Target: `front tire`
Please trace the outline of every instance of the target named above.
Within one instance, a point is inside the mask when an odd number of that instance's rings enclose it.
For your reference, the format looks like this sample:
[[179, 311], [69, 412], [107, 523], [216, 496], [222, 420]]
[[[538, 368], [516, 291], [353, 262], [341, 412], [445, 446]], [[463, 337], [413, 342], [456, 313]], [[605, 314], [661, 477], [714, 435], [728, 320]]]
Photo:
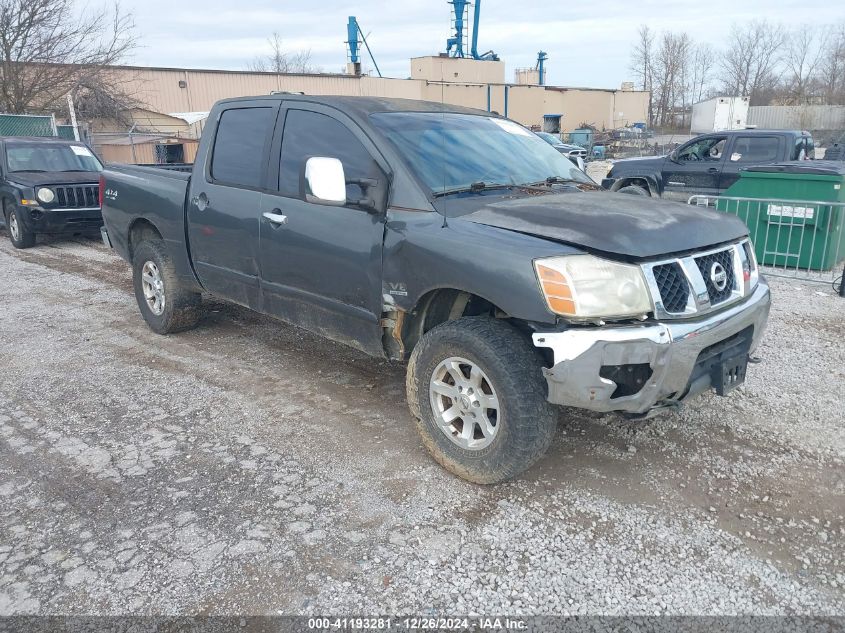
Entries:
[[409, 363], [406, 385], [409, 405], [423, 442], [433, 457], [446, 469], [464, 479], [478, 484], [493, 484], [513, 478], [527, 469], [543, 456], [552, 441], [556, 426], [556, 410], [546, 400], [547, 385], [541, 370], [543, 359], [518, 331], [505, 322], [487, 317], [466, 317], [442, 324], [426, 333], [415, 347]]
[[142, 315], [150, 328], [158, 334], [170, 334], [190, 329], [196, 325], [200, 315], [201, 294], [186, 290], [181, 286], [173, 264], [162, 241], [158, 240], [148, 240], [140, 243], [135, 250], [133, 256], [133, 283], [137, 302]]
[[620, 193], [643, 196], [647, 197], [651, 197], [650, 191], [638, 185], [628, 185], [620, 188], [618, 191]]
[[14, 208], [7, 211], [5, 220], [11, 243], [16, 249], [24, 249], [32, 247], [36, 241], [36, 234], [26, 228], [17, 209]]

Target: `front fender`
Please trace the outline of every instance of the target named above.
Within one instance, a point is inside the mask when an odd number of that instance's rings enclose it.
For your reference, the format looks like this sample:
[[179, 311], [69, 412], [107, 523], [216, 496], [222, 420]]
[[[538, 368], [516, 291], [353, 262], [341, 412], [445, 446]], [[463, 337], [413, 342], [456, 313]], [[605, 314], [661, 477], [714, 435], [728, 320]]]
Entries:
[[385, 232], [383, 273], [385, 293], [390, 295], [396, 306], [405, 311], [413, 311], [421, 298], [433, 290], [448, 288], [467, 292], [485, 299], [513, 318], [534, 322], [555, 324], [556, 318], [547, 307], [535, 275], [533, 259], [579, 252], [575, 249], [543, 239], [503, 229], [463, 221], [458, 218], [447, 219], [435, 212], [403, 212], [389, 212]]
[[636, 184], [640, 181], [645, 181], [650, 191], [653, 196], [659, 196], [662, 191], [661, 179], [659, 174], [629, 174], [631, 175], [620, 176], [615, 178], [610, 190], [615, 192], [624, 187], [630, 184]]

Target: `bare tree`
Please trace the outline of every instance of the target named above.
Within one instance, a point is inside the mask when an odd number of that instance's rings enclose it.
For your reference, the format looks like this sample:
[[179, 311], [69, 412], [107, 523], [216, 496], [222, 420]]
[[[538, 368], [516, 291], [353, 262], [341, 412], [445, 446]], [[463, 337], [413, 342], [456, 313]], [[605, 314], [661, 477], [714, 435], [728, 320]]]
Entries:
[[751, 21], [744, 26], [734, 25], [731, 30], [730, 39], [731, 43], [724, 56], [721, 66], [721, 80], [724, 91], [729, 95], [749, 96], [752, 104], [767, 103], [777, 84], [776, 68], [780, 60], [780, 51], [785, 39], [785, 34], [782, 26], [763, 21]]
[[689, 101], [693, 104], [697, 103], [708, 97], [711, 91], [711, 82], [716, 62], [716, 51], [711, 45], [706, 43], [695, 45], [691, 55], [690, 64], [690, 79], [689, 83], [690, 97]]
[[827, 41], [831, 34], [828, 29], [813, 28], [805, 24], [790, 31], [784, 47], [784, 100], [791, 105], [803, 105], [811, 102], [819, 89], [819, 72], [827, 46]]
[[0, 112], [21, 113], [64, 109], [65, 95], [73, 94], [81, 117], [107, 117], [123, 121], [127, 110], [137, 104], [124, 83], [114, 81], [108, 67], [123, 62], [136, 46], [132, 18], [115, 4], [113, 8], [77, 13], [71, 0], [0, 0]]
[[308, 74], [321, 73], [323, 68], [312, 64], [312, 55], [310, 50], [304, 50], [293, 53], [284, 51], [282, 39], [278, 33], [274, 33], [268, 42], [272, 51], [268, 55], [256, 57], [248, 66], [250, 70], [258, 72], [293, 73], [304, 73]]
[[820, 93], [825, 103], [832, 104], [845, 105], [845, 20], [831, 30], [826, 43], [818, 70], [818, 79], [820, 86]]
[[683, 125], [687, 103], [690, 58], [693, 45], [692, 41], [686, 33], [664, 32], [661, 37], [659, 45], [654, 54], [653, 65], [653, 86], [654, 116], [657, 124], [663, 126], [674, 126], [678, 123], [676, 115], [681, 114], [681, 125]]
[[[641, 90], [647, 91], [651, 94], [653, 90], [653, 58], [654, 34], [647, 25], [643, 24], [638, 28], [638, 38], [632, 53], [631, 70], [638, 79]], [[650, 96], [648, 107], [648, 119], [650, 125], [654, 125], [653, 96]]]

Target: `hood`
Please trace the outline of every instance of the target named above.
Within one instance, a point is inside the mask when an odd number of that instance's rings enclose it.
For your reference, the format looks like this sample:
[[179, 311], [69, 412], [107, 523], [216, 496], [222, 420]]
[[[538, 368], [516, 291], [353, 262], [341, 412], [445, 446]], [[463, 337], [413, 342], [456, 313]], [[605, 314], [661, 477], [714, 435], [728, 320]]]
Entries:
[[630, 168], [636, 168], [639, 170], [645, 168], [656, 170], [660, 170], [667, 156], [663, 155], [655, 157], [633, 157], [614, 160], [611, 167], [611, 171], [625, 171]]
[[58, 185], [84, 183], [97, 183], [99, 180], [100, 172], [14, 172], [7, 175], [8, 182], [16, 183], [24, 187], [34, 187], [46, 185]]
[[[459, 215], [460, 220], [511, 230], [561, 242], [594, 251], [608, 253], [635, 259], [645, 259], [698, 249], [742, 238], [747, 235], [747, 228], [739, 219], [708, 208], [632, 195], [606, 192], [575, 192], [516, 198], [500, 198], [486, 203], [473, 197], [450, 201], [448, 209], [444, 209], [447, 216]], [[476, 208], [469, 211], [474, 200]], [[465, 209], [470, 212], [460, 214]]]

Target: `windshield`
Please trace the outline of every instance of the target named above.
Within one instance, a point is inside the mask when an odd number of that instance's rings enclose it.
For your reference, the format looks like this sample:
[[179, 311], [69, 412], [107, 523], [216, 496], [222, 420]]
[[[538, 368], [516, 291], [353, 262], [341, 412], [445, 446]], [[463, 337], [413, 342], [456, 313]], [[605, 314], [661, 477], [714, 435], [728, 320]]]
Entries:
[[563, 144], [560, 138], [552, 134], [548, 133], [540, 132], [535, 133], [542, 139], [549, 144], [554, 146]]
[[516, 185], [543, 182], [549, 179], [573, 180], [587, 184], [595, 184], [569, 160], [533, 133], [512, 121], [485, 116], [451, 113], [381, 113], [371, 115], [372, 122], [396, 148], [411, 168], [433, 193], [468, 187], [476, 183]]
[[102, 164], [85, 145], [67, 145], [55, 143], [34, 143], [28, 144], [14, 143], [6, 145], [6, 156], [7, 168], [10, 173], [33, 172], [70, 172], [74, 171], [99, 172], [103, 170]]

